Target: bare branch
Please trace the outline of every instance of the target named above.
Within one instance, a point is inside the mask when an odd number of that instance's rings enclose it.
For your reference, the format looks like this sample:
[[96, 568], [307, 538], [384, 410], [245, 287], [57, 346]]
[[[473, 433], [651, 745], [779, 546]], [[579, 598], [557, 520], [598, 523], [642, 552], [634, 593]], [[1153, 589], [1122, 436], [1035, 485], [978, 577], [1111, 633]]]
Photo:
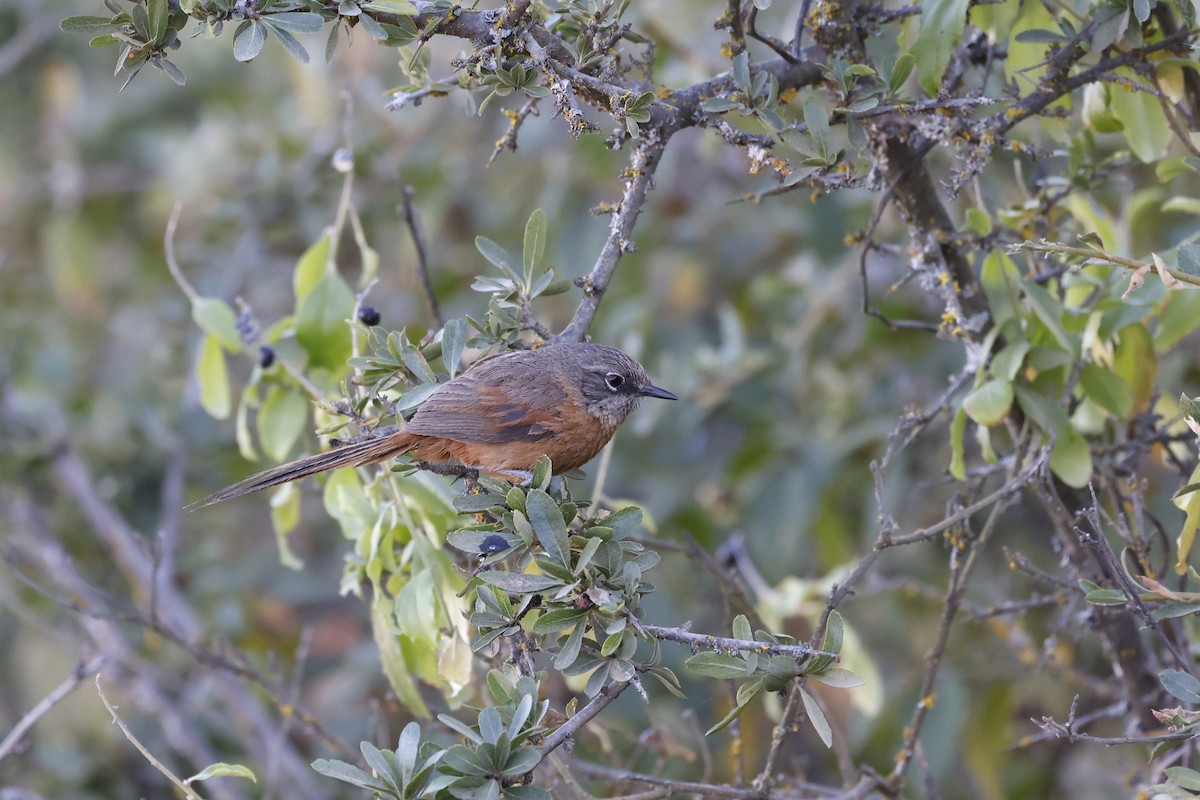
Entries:
[[107, 665], [108, 657], [101, 655], [84, 662], [80, 662], [68, 677], [49, 693], [21, 718], [4, 739], [0, 743], [0, 762], [15, 750], [25, 735], [40, 719], [73, 691], [85, 679], [94, 675]]

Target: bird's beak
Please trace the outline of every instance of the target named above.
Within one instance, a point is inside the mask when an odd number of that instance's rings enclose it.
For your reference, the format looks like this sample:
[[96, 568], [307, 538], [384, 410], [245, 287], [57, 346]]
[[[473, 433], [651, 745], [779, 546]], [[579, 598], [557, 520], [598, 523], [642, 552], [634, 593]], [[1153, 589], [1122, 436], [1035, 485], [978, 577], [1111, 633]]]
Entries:
[[671, 400], [678, 400], [679, 398], [671, 392], [651, 384], [647, 384], [641, 388], [638, 394], [642, 396]]

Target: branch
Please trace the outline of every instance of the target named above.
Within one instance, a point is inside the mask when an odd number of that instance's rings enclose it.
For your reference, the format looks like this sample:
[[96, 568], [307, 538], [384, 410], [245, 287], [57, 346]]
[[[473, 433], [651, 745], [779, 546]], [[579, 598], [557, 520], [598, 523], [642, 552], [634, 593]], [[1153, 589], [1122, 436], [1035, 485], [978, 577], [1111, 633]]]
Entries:
[[109, 659], [103, 655], [78, 664], [72, 673], [22, 717], [0, 744], [0, 761], [13, 752], [25, 735], [40, 719], [73, 691], [85, 679], [97, 673], [107, 665]]
[[100, 675], [96, 675], [96, 688], [100, 698], [105, 706], [112, 716], [113, 721], [120, 729], [126, 737], [152, 766], [171, 781], [184, 795], [189, 800], [203, 800], [190, 787], [174, 774], [151, 753], [134, 735], [118, 714], [115, 706], [108, 700], [101, 686]]
[[678, 628], [670, 628], [638, 623], [637, 627], [657, 639], [687, 644], [691, 647], [730, 652], [735, 651], [750, 651], [762, 654], [784, 654], [803, 659], [815, 656], [831, 656], [837, 658], [838, 654], [816, 649], [808, 645], [795, 645], [775, 644], [753, 640], [745, 640], [694, 633]]
[[414, 190], [411, 186], [406, 186], [404, 190], [403, 215], [412, 237], [417, 256], [417, 271], [431, 317], [438, 327], [444, 327], [445, 323], [431, 279], [428, 260], [428, 249], [423, 226], [413, 204]]
[[622, 255], [635, 249], [631, 238], [633, 230], [670, 135], [663, 133], [656, 134], [648, 128], [643, 131], [643, 138], [631, 156], [630, 165], [625, 174], [625, 189], [618, 209], [610, 222], [610, 233], [590, 273], [576, 282], [585, 293], [571, 321], [554, 339], [558, 342], [582, 341], [587, 334]]
[[604, 687], [599, 694], [567, 721], [546, 737], [540, 752], [543, 760], [601, 712], [608, 705], [632, 685], [632, 681], [624, 681]]
[[709, 798], [729, 798], [733, 800], [763, 800], [767, 798], [834, 797], [852, 796], [842, 791], [829, 787], [801, 781], [788, 781], [789, 791], [773, 791], [766, 794], [754, 788], [745, 788], [719, 784], [712, 784], [678, 780], [632, 772], [583, 761], [572, 761], [572, 768], [582, 774], [614, 784], [636, 783], [670, 788], [671, 794], [699, 796]]

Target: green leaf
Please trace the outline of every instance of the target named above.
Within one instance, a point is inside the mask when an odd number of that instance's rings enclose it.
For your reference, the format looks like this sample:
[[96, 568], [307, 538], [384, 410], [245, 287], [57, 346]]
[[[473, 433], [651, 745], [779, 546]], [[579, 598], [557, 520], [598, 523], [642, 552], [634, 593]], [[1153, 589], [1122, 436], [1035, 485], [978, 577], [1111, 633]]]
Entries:
[[219, 762], [209, 766], [200, 772], [182, 781], [186, 784], [218, 777], [235, 777], [248, 779], [256, 783], [255, 773], [243, 765]]
[[994, 355], [989, 365], [990, 372], [996, 377], [1010, 382], [1015, 379], [1026, 356], [1031, 348], [1030, 342], [1024, 338], [1018, 338], [1011, 342]]
[[976, 208], [971, 208], [966, 211], [966, 223], [968, 229], [982, 236], [985, 236], [991, 233], [993, 226], [991, 218], [986, 211]]
[[844, 636], [844, 622], [842, 617], [839, 612], [831, 609], [828, 619], [824, 638], [820, 649], [829, 652], [836, 653], [840, 653], [842, 647]]
[[1098, 588], [1086, 593], [1084, 600], [1090, 604], [1100, 606], [1122, 606], [1126, 605], [1128, 601], [1125, 595], [1120, 590]]
[[998, 424], [1004, 420], [1010, 410], [1013, 400], [1012, 384], [1008, 380], [993, 379], [987, 381], [972, 392], [963, 401], [963, 409], [971, 419], [979, 425], [990, 426]]
[[818, 736], [828, 749], [832, 744], [832, 731], [829, 723], [820, 707], [812, 696], [802, 687], [796, 687], [801, 695], [806, 712]]
[[1155, 169], [1155, 173], [1158, 180], [1162, 183], [1167, 183], [1180, 174], [1196, 171], [1196, 167], [1183, 158], [1177, 157], [1170, 157], [1162, 160], [1157, 163]]
[[1021, 32], [1014, 37], [1014, 40], [1021, 43], [1039, 43], [1043, 44], [1062, 43], [1067, 40], [1061, 32], [1033, 28]]
[[558, 608], [542, 614], [532, 626], [532, 632], [536, 634], [556, 633], [571, 627], [582, 621], [586, 615], [586, 611], [573, 608]]
[[169, 11], [167, 0], [147, 0], [148, 30], [150, 36], [149, 43], [156, 44], [163, 41], [167, 31]]
[[751, 89], [748, 56], [744, 50], [733, 57], [732, 64], [732, 74], [735, 85], [745, 93], [749, 94]]
[[735, 720], [746, 708], [762, 689], [763, 683], [763, 678], [756, 678], [740, 686], [737, 693], [737, 701], [735, 707], [721, 720], [706, 731], [705, 736], [710, 735], [721, 730]]
[[235, 59], [241, 62], [248, 62], [259, 55], [265, 43], [267, 35], [267, 27], [257, 20], [245, 20], [234, 33], [234, 53]]
[[565, 568], [570, 568], [570, 549], [569, 536], [563, 515], [557, 503], [545, 492], [539, 489], [531, 489], [526, 496], [526, 514], [539, 542], [551, 560]]
[[1154, 608], [1151, 614], [1152, 618], [1156, 621], [1162, 621], [1168, 619], [1173, 619], [1200, 614], [1200, 602], [1171, 602]]
[[428, 383], [416, 386], [405, 393], [396, 404], [395, 409], [398, 412], [406, 412], [417, 407], [444, 384]]
[[72, 33], [79, 33], [94, 36], [119, 31], [122, 26], [112, 23], [111, 17], [91, 16], [73, 16], [63, 19], [60, 23], [60, 29], [65, 32]]
[[733, 638], [743, 640], [753, 640], [753, 632], [747, 617], [743, 614], [738, 614], [734, 619], [732, 628]]
[[443, 363], [449, 374], [450, 378], [454, 378], [458, 371], [468, 336], [468, 328], [465, 320], [458, 318], [447, 321], [443, 330], [442, 347], [442, 353]]
[[[1157, 375], [1157, 355], [1155, 351], [1155, 344], [1145, 326], [1139, 322], [1120, 329], [1116, 335], [1117, 343], [1114, 353], [1112, 369], [1126, 384], [1130, 389], [1132, 398], [1132, 409], [1137, 412], [1148, 405], [1155, 391], [1155, 379]], [[1192, 293], [1175, 292], [1171, 294], [1170, 304], [1174, 304], [1179, 295], [1191, 297]], [[1184, 303], [1187, 307], [1200, 308], [1190, 303]]]
[[554, 668], [560, 671], [566, 670], [577, 661], [582, 645], [583, 636], [587, 626], [579, 623], [571, 632], [553, 661]]
[[1200, 791], [1200, 772], [1186, 767], [1178, 766], [1165, 768], [1165, 774], [1168, 779], [1181, 788], [1190, 791]]
[[741, 108], [742, 104], [727, 98], [719, 96], [715, 96], [703, 100], [700, 104], [701, 109], [708, 113], [721, 113], [735, 109]]
[[[397, 697], [416, 717], [430, 718], [430, 712], [413, 678], [413, 666], [405, 652], [401, 636], [395, 628], [393, 602], [376, 593], [376, 599], [371, 605], [372, 632], [380, 655], [384, 673]], [[327, 494], [335, 482], [331, 480], [327, 487]]]
[[196, 376], [200, 389], [200, 402], [203, 409], [214, 419], [227, 419], [231, 411], [232, 401], [224, 353], [218, 339], [209, 333], [205, 338], [196, 369]]
[[475, 243], [478, 251], [491, 263], [502, 271], [516, 286], [522, 286], [517, 273], [518, 268], [515, 261], [507, 251], [495, 242], [483, 236], [476, 236]]
[[811, 678], [832, 687], [839, 688], [852, 688], [866, 684], [865, 679], [850, 671], [839, 667], [835, 667], [820, 673], [811, 674]]
[[372, 0], [372, 2], [361, 5], [363, 10], [409, 16], [416, 15], [418, 11], [415, 6], [405, 0]]
[[899, 56], [893, 66], [888, 79], [889, 94], [894, 95], [902, 89], [913, 69], [916, 63], [915, 57], [911, 53], [907, 52]]
[[1120, 419], [1126, 419], [1130, 415], [1133, 405], [1132, 393], [1129, 386], [1122, 378], [1112, 371], [1092, 363], [1086, 363], [1083, 368], [1080, 378], [1080, 384], [1088, 398]]
[[830, 130], [828, 115], [824, 107], [816, 97], [811, 95], [805, 100], [804, 115], [809, 134], [818, 147], [820, 155], [824, 157], [828, 155]]
[[1088, 442], [1072, 429], [1068, 428], [1064, 434], [1060, 432], [1051, 450], [1049, 465], [1051, 469], [1064, 483], [1075, 488], [1085, 488], [1091, 479], [1093, 465]]
[[526, 287], [532, 286], [535, 269], [542, 262], [546, 245], [547, 235], [547, 220], [544, 212], [539, 207], [530, 216], [524, 232], [523, 253], [524, 278]]
[[981, 271], [980, 279], [991, 310], [994, 323], [998, 328], [1017, 315], [1017, 287], [1019, 283], [1019, 273], [1015, 264], [1006, 254], [996, 251], [987, 256]]
[[286, 483], [273, 493], [270, 499], [271, 518], [276, 538], [277, 549], [280, 561], [285, 567], [298, 571], [304, 567], [304, 562], [292, 551], [287, 535], [299, 523], [301, 495], [295, 483]]
[[327, 273], [331, 242], [331, 237], [329, 233], [323, 233], [305, 252], [297, 262], [293, 276], [293, 283], [294, 293], [297, 304], [316, 286]]
[[959, 407], [954, 416], [950, 428], [951, 461], [947, 471], [956, 479], [962, 481], [966, 479], [964, 452], [964, 438], [968, 416], [965, 411]]
[[366, 14], [359, 15], [359, 25], [374, 41], [381, 42], [388, 40], [389, 35], [386, 29], [370, 15]]
[[930, 97], [936, 97], [942, 82], [942, 77], [949, 63], [951, 56], [961, 37], [965, 26], [969, 0], [927, 0], [922, 6], [920, 33], [912, 48], [920, 74], [920, 83]]
[[511, 594], [529, 594], [542, 592], [562, 586], [563, 582], [555, 578], [536, 574], [493, 571], [489, 571], [480, 574], [481, 580], [485, 583], [498, 588]]
[[263, 23], [270, 27], [274, 32], [278, 40], [291, 57], [304, 64], [309, 63], [310, 59], [309, 55], [306, 49], [292, 34], [282, 27], [275, 25], [270, 18], [265, 18]]
[[271, 389], [259, 411], [257, 420], [260, 442], [265, 453], [271, 458], [280, 462], [285, 461], [302, 432], [308, 417], [308, 409], [306, 401], [297, 391], [277, 386]]
[[[1133, 154], [1144, 163], [1153, 163], [1164, 155], [1172, 135], [1170, 129], [1157, 98], [1144, 92], [1127, 90], [1124, 86], [1114, 85], [1111, 90], [1110, 107], [1114, 115], [1124, 126], [1123, 133]], [[1136, 80], [1137, 76], [1122, 69], [1117, 73]]]
[[239, 403], [235, 419], [235, 437], [241, 456], [248, 461], [254, 462], [258, 460], [258, 455], [253, 443], [248, 422], [248, 413], [250, 408], [258, 406], [257, 381], [254, 381], [243, 390]]
[[1170, 694], [1178, 699], [1188, 703], [1200, 703], [1200, 681], [1190, 673], [1169, 669], [1159, 673], [1159, 678], [1163, 686]]
[[1043, 286], [1030, 282], [1022, 282], [1022, 287], [1034, 313], [1051, 333], [1065, 351], [1075, 357], [1079, 356], [1079, 342], [1077, 338], [1067, 332], [1062, 323], [1062, 317], [1064, 309], [1060, 301], [1054, 298]]
[[339, 760], [323, 759], [316, 759], [311, 765], [314, 770], [321, 774], [361, 788], [373, 791], [389, 791], [383, 784], [361, 769], [353, 765]]
[[199, 298], [192, 304], [192, 315], [195, 322], [204, 332], [217, 338], [223, 348], [230, 353], [239, 353], [242, 348], [242, 341], [238, 332], [236, 314], [228, 304], [218, 298]]
[[319, 32], [324, 24], [323, 18], [317, 13], [296, 11], [274, 13], [264, 16], [264, 20], [295, 33], [306, 34], [314, 34]]
[[354, 295], [339, 274], [333, 273], [324, 276], [300, 302], [296, 317], [296, 340], [306, 351], [313, 366], [324, 368], [335, 374], [341, 374], [351, 353], [351, 336], [346, 320], [352, 315], [355, 303]]
[[747, 662], [743, 659], [713, 651], [703, 651], [689, 657], [685, 662], [685, 666], [692, 672], [702, 676], [721, 679], [740, 679], [748, 676]]
[[1187, 213], [1194, 215], [1200, 215], [1200, 199], [1184, 196], [1176, 196], [1169, 199], [1163, 203], [1161, 209], [1164, 213], [1171, 212]]
[[1065, 411], [1052, 401], [1036, 391], [1021, 384], [1014, 384], [1015, 396], [1023, 411], [1046, 433], [1062, 433], [1070, 428], [1070, 422]]

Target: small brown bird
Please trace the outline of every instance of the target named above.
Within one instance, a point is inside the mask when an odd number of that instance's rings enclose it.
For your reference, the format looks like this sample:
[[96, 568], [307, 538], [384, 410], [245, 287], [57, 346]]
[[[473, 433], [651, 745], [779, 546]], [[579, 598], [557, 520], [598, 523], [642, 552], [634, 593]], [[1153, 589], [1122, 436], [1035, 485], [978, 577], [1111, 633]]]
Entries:
[[582, 466], [601, 450], [643, 396], [677, 400], [676, 395], [652, 384], [644, 368], [628, 355], [610, 346], [588, 343], [568, 343], [510, 352], [482, 360], [429, 395], [402, 431], [343, 446], [259, 473], [213, 494], [197, 505], [202, 507], [332, 469], [375, 463], [407, 453], [417, 460], [438, 463], [456, 463], [502, 479], [518, 482], [528, 479], [538, 458], [544, 454], [550, 457], [556, 475]]

